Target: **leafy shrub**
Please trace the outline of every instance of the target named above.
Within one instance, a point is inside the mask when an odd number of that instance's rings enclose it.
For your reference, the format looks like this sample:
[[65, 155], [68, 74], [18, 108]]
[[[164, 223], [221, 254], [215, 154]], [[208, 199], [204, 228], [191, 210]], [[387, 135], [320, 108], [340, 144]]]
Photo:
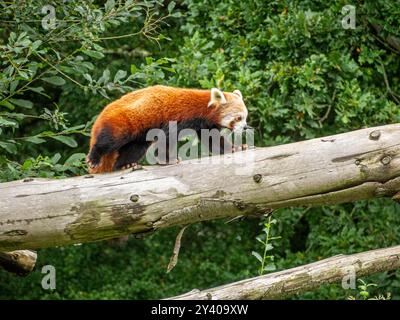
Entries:
[[[107, 51], [105, 45], [109, 41], [117, 39], [130, 39], [141, 36], [156, 41], [163, 38], [157, 31], [161, 23], [177, 14], [172, 12], [172, 4], [161, 14], [158, 1], [136, 2], [131, 0], [121, 1], [108, 0], [103, 6], [94, 1], [70, 1], [61, 3], [42, 1], [10, 2], [0, 2], [1, 11], [0, 34], [0, 132], [0, 166], [3, 181], [18, 178], [17, 171], [26, 172], [27, 161], [22, 164], [25, 155], [35, 154], [36, 147], [46, 142], [50, 147], [41, 149], [50, 154], [56, 149], [68, 147], [75, 149], [78, 145], [76, 135], [87, 137], [97, 109], [84, 118], [75, 119], [72, 125], [68, 120], [68, 109], [81, 109], [75, 105], [63, 104], [61, 110], [56, 100], [64, 101], [63, 94], [78, 96], [84, 94], [95, 97], [95, 103], [110, 101], [110, 94], [120, 94], [129, 91], [151, 79], [159, 79], [163, 77], [163, 69], [168, 69], [169, 59], [153, 59], [149, 55], [139, 68], [132, 65], [128, 76], [129, 65], [124, 64], [124, 69], [111, 70], [105, 66], [100, 70], [96, 67], [106, 56]], [[74, 156], [76, 161], [69, 164], [77, 168], [70, 173], [83, 173], [78, 168], [84, 169], [83, 157]], [[130, 25], [133, 20], [137, 21], [130, 33], [116, 34], [125, 25]], [[37, 161], [43, 161], [39, 152]], [[60, 171], [54, 166], [55, 175]], [[72, 156], [70, 152], [62, 152], [68, 156]], [[37, 172], [42, 176], [38, 171], [31, 170], [30, 174]], [[82, 101], [78, 99], [78, 106]]]

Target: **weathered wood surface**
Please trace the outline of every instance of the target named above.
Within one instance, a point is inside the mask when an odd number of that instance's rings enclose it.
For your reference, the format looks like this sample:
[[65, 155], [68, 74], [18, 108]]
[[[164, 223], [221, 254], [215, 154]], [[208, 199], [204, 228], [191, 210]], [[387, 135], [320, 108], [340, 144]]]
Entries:
[[188, 293], [179, 296], [168, 298], [172, 300], [234, 300], [245, 299], [254, 300], [283, 298], [292, 295], [313, 290], [324, 284], [335, 283], [344, 283], [347, 289], [352, 286], [358, 286], [357, 278], [380, 272], [396, 269], [400, 267], [400, 246], [397, 246], [389, 248], [381, 249], [350, 255], [340, 255], [302, 266], [241, 281], [210, 289], [201, 291], [195, 289]]
[[393, 196], [400, 188], [400, 124], [393, 124], [295, 143], [267, 148], [259, 148], [227, 155], [210, 157], [169, 166], [151, 166], [135, 172], [125, 171], [111, 174], [77, 177], [59, 180], [31, 179], [0, 184], [0, 251], [49, 247], [101, 240], [133, 233], [140, 234], [176, 225], [184, 225], [206, 220], [253, 214], [262, 214], [273, 208], [307, 205], [334, 204], [381, 196]]
[[0, 266], [6, 270], [15, 274], [19, 276], [26, 276], [32, 272], [35, 266], [37, 258], [36, 252], [28, 250], [17, 250], [19, 251], [5, 252], [0, 252]]

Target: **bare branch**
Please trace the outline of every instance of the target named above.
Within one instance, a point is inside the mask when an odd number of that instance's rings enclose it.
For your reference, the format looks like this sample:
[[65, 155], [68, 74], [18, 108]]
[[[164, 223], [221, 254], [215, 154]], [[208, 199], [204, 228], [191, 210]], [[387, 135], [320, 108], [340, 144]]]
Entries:
[[0, 252], [0, 266], [6, 270], [20, 276], [26, 276], [32, 272], [35, 266], [37, 258], [36, 252], [28, 250], [18, 250], [20, 251], [4, 252]]
[[170, 259], [170, 261], [167, 267], [167, 273], [169, 273], [176, 265], [178, 261], [178, 258], [181, 245], [181, 240], [184, 232], [187, 227], [188, 226], [184, 226], [177, 235], [174, 248], [173, 253]]
[[369, 251], [351, 255], [340, 255], [302, 266], [249, 279], [202, 291], [198, 290], [192, 290], [191, 292], [178, 296], [170, 298], [172, 300], [207, 300], [211, 299], [216, 300], [233, 300], [246, 299], [253, 300], [281, 298], [315, 289], [324, 284], [341, 282], [345, 284], [346, 288], [357, 285], [355, 277], [362, 277], [372, 274], [396, 269], [400, 267], [400, 246], [394, 247]]

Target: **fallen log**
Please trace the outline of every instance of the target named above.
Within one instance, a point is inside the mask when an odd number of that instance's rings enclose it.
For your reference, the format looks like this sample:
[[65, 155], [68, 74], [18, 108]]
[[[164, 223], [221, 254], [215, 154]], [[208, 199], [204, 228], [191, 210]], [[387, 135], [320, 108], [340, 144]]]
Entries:
[[340, 255], [302, 266], [249, 279], [202, 291], [198, 290], [193, 290], [188, 293], [174, 297], [168, 299], [173, 300], [243, 300], [278, 299], [315, 289], [324, 284], [342, 282], [348, 289], [357, 285], [356, 278], [365, 276], [379, 272], [387, 271], [396, 269], [400, 267], [400, 246], [395, 246], [390, 248], [380, 249], [349, 255]]
[[177, 165], [165, 166], [150, 166], [134, 172], [128, 170], [109, 174], [90, 175], [65, 179], [28, 179], [0, 184], [0, 251], [43, 248], [108, 239], [134, 233], [139, 236], [162, 228], [193, 223], [206, 220], [263, 214], [275, 208], [295, 206], [333, 204], [377, 197], [391, 197], [400, 190], [400, 123], [366, 129], [274, 147], [254, 149], [236, 153], [183, 162]]

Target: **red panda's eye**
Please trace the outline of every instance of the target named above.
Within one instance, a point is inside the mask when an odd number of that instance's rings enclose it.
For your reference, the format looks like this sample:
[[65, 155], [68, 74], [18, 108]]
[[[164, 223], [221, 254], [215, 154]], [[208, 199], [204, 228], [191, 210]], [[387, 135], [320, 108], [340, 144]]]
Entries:
[[242, 121], [242, 117], [241, 116], [237, 116], [239, 117], [236, 117], [236, 121]]

